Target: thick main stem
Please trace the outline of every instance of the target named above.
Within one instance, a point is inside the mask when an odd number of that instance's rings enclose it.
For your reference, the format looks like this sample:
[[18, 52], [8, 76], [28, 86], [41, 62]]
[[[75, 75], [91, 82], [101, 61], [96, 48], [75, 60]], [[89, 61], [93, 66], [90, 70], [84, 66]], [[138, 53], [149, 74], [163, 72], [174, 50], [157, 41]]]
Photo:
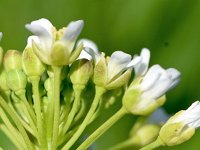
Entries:
[[86, 149], [94, 142], [104, 133], [113, 125], [121, 118], [127, 113], [125, 109], [122, 108], [118, 111], [104, 123], [96, 130], [76, 149], [79, 150], [84, 150]]
[[41, 100], [39, 90], [39, 85], [40, 77], [38, 76], [33, 76], [28, 78], [30, 79], [30, 80], [32, 84], [33, 94], [34, 105], [36, 114], [37, 125], [39, 137], [39, 142], [41, 146], [42, 147], [40, 148], [44, 150], [47, 149], [47, 143], [46, 141], [44, 129], [42, 115], [41, 104]]
[[101, 97], [105, 92], [106, 90], [104, 88], [96, 86], [95, 88], [96, 88], [95, 98], [94, 99], [90, 109], [82, 123], [78, 129], [69, 141], [63, 146], [62, 150], [66, 150], [70, 149], [72, 145], [76, 142], [85, 129], [94, 113], [95, 113], [97, 106], [98, 108], [99, 101]]
[[57, 145], [59, 130], [59, 122], [60, 118], [59, 120], [60, 114], [60, 87], [61, 73], [62, 67], [60, 66], [52, 66], [53, 71], [54, 75], [54, 94], [53, 92], [54, 100], [53, 98], [54, 104], [54, 116], [53, 129], [52, 146], [52, 150], [56, 150], [57, 149]]

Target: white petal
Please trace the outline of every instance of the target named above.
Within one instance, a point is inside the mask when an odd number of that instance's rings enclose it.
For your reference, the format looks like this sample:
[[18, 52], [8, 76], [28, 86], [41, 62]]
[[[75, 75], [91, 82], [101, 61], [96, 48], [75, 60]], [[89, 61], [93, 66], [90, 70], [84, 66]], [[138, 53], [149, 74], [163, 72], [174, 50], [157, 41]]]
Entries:
[[77, 58], [80, 59], [84, 59], [91, 60], [92, 58], [92, 56], [85, 51], [83, 49], [79, 57]]
[[0, 41], [1, 41], [3, 34], [4, 33], [0, 32]]
[[[97, 46], [93, 41], [86, 39], [82, 39], [78, 41], [77, 44], [78, 45], [80, 45], [82, 42], [83, 44], [84, 49], [88, 49], [87, 48], [91, 49], [94, 53], [98, 54], [98, 50]], [[83, 59], [84, 58], [90, 60], [93, 58], [89, 53], [84, 50], [83, 50], [80, 55], [78, 59]], [[94, 57], [94, 54], [93, 55]]]
[[172, 89], [173, 88], [179, 83], [181, 74], [179, 71], [173, 68], [170, 68], [166, 70], [168, 75], [169, 75], [172, 80], [172, 82], [169, 89]]
[[[94, 50], [88, 47], [86, 47], [82, 50], [84, 51], [90, 55], [92, 59], [94, 59], [96, 65], [97, 64], [102, 54], [101, 52], [95, 52]], [[87, 57], [87, 56], [86, 57]], [[87, 58], [86, 58], [87, 59]], [[89, 60], [89, 59], [88, 60]]]
[[142, 58], [139, 56], [134, 56], [134, 57], [131, 61], [127, 66], [127, 68], [131, 68], [136, 66], [137, 64], [141, 62]]
[[140, 63], [137, 65], [136, 65], [134, 69], [135, 69], [135, 72], [136, 76], [141, 76], [145, 74], [148, 68], [150, 57], [150, 53], [149, 49], [145, 48], [143, 48], [140, 55], [142, 59], [141, 63]]
[[76, 40], [78, 37], [84, 25], [84, 24], [83, 20], [80, 20], [76, 21], [70, 22], [66, 29], [64, 34], [62, 40], [68, 47], [69, 51], [72, 51], [73, 48]]
[[189, 112], [198, 107], [200, 107], [200, 102], [198, 101], [196, 101], [185, 111]]
[[27, 47], [32, 47], [32, 43], [33, 41], [37, 44], [39, 45], [40, 43], [40, 41], [38, 37], [36, 36], [29, 36], [27, 42]]
[[111, 80], [111, 79], [119, 74], [125, 70], [127, 65], [130, 63], [131, 59], [131, 55], [125, 53], [121, 51], [115, 51], [111, 56], [108, 62], [108, 79]]
[[25, 27], [34, 34], [40, 38], [41, 44], [40, 46], [44, 49], [49, 50], [51, 48], [53, 39], [53, 34], [52, 32], [53, 26], [49, 20], [43, 18], [38, 20], [37, 20], [30, 23], [31, 24], [26, 24]]
[[198, 101], [195, 102], [184, 112], [178, 117], [173, 121], [176, 122], [183, 122], [187, 125], [191, 127], [196, 128], [200, 126], [200, 102]]
[[93, 49], [93, 51], [98, 52], [98, 48], [96, 44], [92, 41], [88, 39], [80, 39], [77, 43], [78, 46], [80, 43], [83, 43], [83, 47], [87, 47]]
[[160, 72], [161, 72], [160, 70], [162, 69], [161, 66], [157, 65], [153, 65], [148, 71], [145, 76], [143, 80], [142, 81], [141, 86], [141, 90], [145, 91], [149, 89], [153, 86], [154, 86], [154, 85], [159, 78], [160, 78], [161, 74]]

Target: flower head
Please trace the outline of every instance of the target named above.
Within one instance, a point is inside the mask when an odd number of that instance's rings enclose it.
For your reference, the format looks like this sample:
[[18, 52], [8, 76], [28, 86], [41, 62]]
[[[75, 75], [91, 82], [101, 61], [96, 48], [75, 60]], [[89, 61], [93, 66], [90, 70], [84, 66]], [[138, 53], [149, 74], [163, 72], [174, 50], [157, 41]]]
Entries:
[[31, 23], [26, 25], [26, 28], [30, 31], [36, 35], [31, 38], [32, 42], [33, 49], [37, 56], [45, 63], [49, 65], [67, 65], [73, 62], [79, 55], [82, 49], [82, 44], [81, 44], [73, 51], [76, 40], [78, 37], [83, 27], [83, 21], [81, 20], [69, 23], [69, 24], [66, 28], [60, 29], [58, 32], [49, 20], [43, 18], [32, 22]]
[[163, 141], [165, 145], [171, 146], [180, 144], [188, 140], [194, 135], [195, 131], [196, 128], [200, 127], [200, 103], [199, 101], [195, 101], [187, 110], [184, 110], [180, 111], [170, 118], [164, 125], [161, 129], [159, 134], [159, 138]]
[[144, 76], [139, 78], [135, 81], [134, 80], [125, 94], [123, 99], [124, 105], [131, 112], [135, 114], [145, 115], [148, 114], [153, 111], [160, 106], [165, 102], [165, 93], [174, 87], [179, 83], [180, 77], [180, 72], [173, 68], [165, 69], [158, 65], [154, 65], [148, 70]]
[[129, 68], [133, 68], [138, 62], [139, 64], [140, 58], [138, 57], [134, 57], [136, 58], [131, 59], [131, 55], [125, 53], [121, 51], [115, 51], [111, 56], [106, 58], [104, 54], [89, 47], [86, 47], [85, 50], [94, 60], [95, 65], [94, 72], [94, 77], [93, 75], [94, 82], [96, 85], [104, 87], [108, 89], [113, 89], [121, 86], [125, 84], [129, 79], [131, 74], [131, 69]]

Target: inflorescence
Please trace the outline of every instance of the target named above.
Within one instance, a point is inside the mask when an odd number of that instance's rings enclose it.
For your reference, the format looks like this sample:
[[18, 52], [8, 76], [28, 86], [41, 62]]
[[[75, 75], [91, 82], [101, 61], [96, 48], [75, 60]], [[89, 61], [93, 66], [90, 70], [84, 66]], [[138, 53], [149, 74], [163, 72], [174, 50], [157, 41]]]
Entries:
[[[84, 25], [82, 20], [70, 22], [67, 27], [57, 30], [48, 19], [40, 19], [30, 23], [25, 26], [33, 35], [28, 37], [27, 44], [22, 53], [16, 50], [7, 50], [4, 55], [2, 47], [0, 50], [0, 113], [2, 121], [0, 128], [9, 138], [18, 150], [54, 150], [58, 149], [65, 150], [74, 149], [81, 150], [85, 150], [91, 145], [105, 132], [121, 118], [127, 114], [131, 114], [139, 116], [130, 133], [130, 138], [112, 147], [111, 150], [115, 150], [131, 146], [136, 146], [144, 150], [149, 150], [161, 146], [171, 146], [180, 144], [191, 138], [195, 131], [200, 125], [200, 102], [196, 101], [186, 110], [182, 110], [170, 118], [159, 109], [166, 101], [166, 92], [172, 89], [179, 83], [181, 75], [179, 71], [174, 68], [165, 69], [157, 64], [149, 67], [150, 53], [149, 49], [143, 48], [140, 54], [132, 56], [122, 51], [114, 51], [110, 57], [104, 53], [99, 51], [95, 43], [87, 39], [83, 39], [76, 41]], [[102, 111], [106, 111], [112, 106], [115, 101], [121, 99], [121, 108], [100, 126], [84, 140], [80, 138], [88, 125], [90, 125], [96, 118], [102, 114]], [[151, 119], [154, 115], [161, 120], [152, 122]], [[3, 36], [1, 32], [0, 38]]]

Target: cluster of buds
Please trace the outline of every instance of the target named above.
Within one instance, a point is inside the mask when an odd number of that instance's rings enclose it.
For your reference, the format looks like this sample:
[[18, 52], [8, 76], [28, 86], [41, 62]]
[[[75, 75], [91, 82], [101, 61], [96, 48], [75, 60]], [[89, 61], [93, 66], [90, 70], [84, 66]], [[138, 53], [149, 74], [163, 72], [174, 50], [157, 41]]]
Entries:
[[[164, 104], [166, 100], [165, 94], [179, 83], [181, 73], [174, 68], [164, 69], [159, 65], [154, 65], [149, 68], [150, 52], [147, 48], [143, 48], [140, 55], [136, 55], [132, 56], [122, 51], [114, 51], [110, 57], [104, 53], [99, 51], [97, 45], [93, 42], [87, 39], [77, 39], [84, 25], [84, 21], [80, 20], [69, 23], [67, 27], [57, 30], [48, 19], [40, 19], [27, 24], [25, 27], [34, 34], [27, 38], [27, 44], [25, 48], [22, 52], [15, 50], [7, 50], [3, 56], [3, 49], [0, 48], [0, 116], [3, 122], [0, 126], [3, 131], [11, 140], [17, 149], [24, 150], [35, 150], [33, 149], [52, 150], [60, 149], [64, 150], [73, 149], [84, 150], [100, 136], [120, 118], [128, 113], [142, 117], [146, 117], [152, 113]], [[199, 102], [195, 102], [188, 110], [180, 112], [173, 117], [160, 129], [161, 125], [140, 124], [141, 126], [134, 129], [131, 135], [139, 146], [144, 146], [157, 137], [163, 142], [162, 145], [170, 146], [182, 143], [187, 140], [194, 134], [195, 128], [200, 127], [200, 117], [197, 115], [200, 111]], [[115, 114], [90, 135], [79, 147], [76, 147], [78, 140], [88, 125], [92, 123], [97, 117], [101, 115], [102, 110], [107, 111], [114, 103], [118, 98], [122, 98], [122, 105], [120, 111]], [[156, 132], [152, 137], [147, 135], [151, 129]], [[140, 137], [144, 132], [146, 136]], [[0, 40], [3, 34], [0, 33]]]

